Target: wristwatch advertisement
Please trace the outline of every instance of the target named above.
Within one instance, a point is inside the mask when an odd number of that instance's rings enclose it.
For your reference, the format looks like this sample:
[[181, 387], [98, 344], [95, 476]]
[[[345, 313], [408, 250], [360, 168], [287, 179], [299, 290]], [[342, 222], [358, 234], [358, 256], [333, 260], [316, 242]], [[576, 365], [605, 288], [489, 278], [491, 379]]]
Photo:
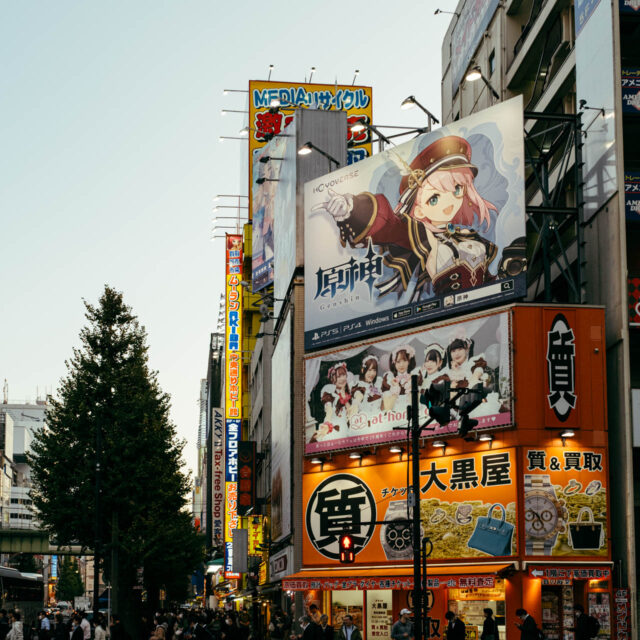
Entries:
[[551, 555], [559, 534], [566, 531], [566, 525], [568, 514], [564, 500], [558, 500], [549, 475], [539, 475], [525, 474], [524, 478], [525, 536], [525, 550], [528, 555]]
[[412, 533], [412, 526], [405, 521], [412, 518], [413, 509], [409, 507], [409, 514], [407, 519], [407, 501], [404, 500], [390, 502], [384, 517], [385, 524], [382, 525], [380, 534], [381, 542], [386, 558], [390, 560], [403, 559], [409, 559], [413, 557]]

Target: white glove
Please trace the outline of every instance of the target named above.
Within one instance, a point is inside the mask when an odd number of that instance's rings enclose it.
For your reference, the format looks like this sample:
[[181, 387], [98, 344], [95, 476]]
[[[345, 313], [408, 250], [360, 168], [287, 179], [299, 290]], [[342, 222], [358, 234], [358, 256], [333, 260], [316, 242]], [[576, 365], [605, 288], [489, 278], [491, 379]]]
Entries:
[[331, 189], [328, 189], [328, 198], [325, 202], [317, 204], [312, 207], [311, 211], [319, 211], [323, 210], [331, 214], [336, 222], [342, 221], [348, 218], [353, 208], [353, 196], [349, 194], [340, 195]]

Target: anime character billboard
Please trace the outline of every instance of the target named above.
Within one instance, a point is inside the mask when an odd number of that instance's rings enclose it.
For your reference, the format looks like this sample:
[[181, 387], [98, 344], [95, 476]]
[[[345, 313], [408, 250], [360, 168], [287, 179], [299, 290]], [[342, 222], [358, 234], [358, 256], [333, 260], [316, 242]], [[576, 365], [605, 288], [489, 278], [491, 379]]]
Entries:
[[[406, 431], [394, 429], [406, 427], [412, 375], [418, 376], [421, 423], [429, 421], [427, 401], [435, 396], [432, 392], [456, 394], [461, 388], [470, 390], [457, 404], [461, 408], [481, 386], [485, 399], [469, 415], [478, 422], [476, 430], [512, 425], [511, 394], [510, 325], [509, 312], [500, 312], [411, 333], [404, 333], [371, 343], [365, 343], [307, 358], [305, 362], [305, 389], [307, 413], [305, 432], [305, 453], [309, 454], [340, 449], [376, 445], [406, 439]], [[433, 422], [424, 433], [425, 437], [445, 436], [458, 431], [458, 417], [452, 412], [450, 424], [443, 426]]]
[[520, 96], [353, 165], [305, 184], [305, 270], [308, 280], [305, 290], [305, 348], [310, 349], [409, 324], [424, 323], [437, 317], [465, 312], [477, 307], [508, 301], [525, 294], [526, 282], [524, 179], [522, 101]]

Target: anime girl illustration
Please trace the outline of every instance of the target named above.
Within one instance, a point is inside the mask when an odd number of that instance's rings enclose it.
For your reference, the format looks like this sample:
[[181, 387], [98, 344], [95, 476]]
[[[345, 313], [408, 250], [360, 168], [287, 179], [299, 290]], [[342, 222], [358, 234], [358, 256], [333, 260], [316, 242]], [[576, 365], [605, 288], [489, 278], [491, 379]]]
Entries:
[[[252, 267], [254, 271], [262, 264], [269, 263], [273, 260], [274, 248], [273, 222], [274, 218], [274, 205], [277, 189], [277, 180], [279, 172], [279, 163], [273, 162], [261, 163], [263, 183], [254, 192], [252, 204], [254, 225], [256, 233], [253, 242], [253, 247]], [[271, 281], [273, 275], [270, 270], [268, 274], [263, 275], [264, 281]]]
[[389, 371], [383, 376], [381, 388], [383, 395], [383, 410], [388, 411], [393, 409], [398, 410], [404, 410], [408, 403], [411, 393], [411, 377], [410, 372], [414, 370], [416, 365], [414, 348], [410, 345], [405, 344], [394, 349], [390, 355], [389, 360]]
[[[471, 161], [471, 146], [463, 137], [446, 136], [432, 143], [417, 155], [409, 165], [392, 151], [391, 156], [400, 167], [402, 173], [397, 204], [393, 207], [383, 194], [339, 194], [330, 189], [327, 201], [313, 206], [312, 211], [324, 210], [331, 215], [339, 228], [341, 245], [356, 248], [365, 247], [370, 240], [384, 256], [384, 263], [395, 271], [394, 276], [376, 286], [381, 296], [393, 292], [400, 294], [407, 290], [413, 277], [417, 279], [411, 300], [418, 300], [423, 292], [432, 292], [438, 295], [454, 293], [492, 281], [497, 277], [488, 270], [498, 253], [498, 247], [480, 233], [480, 227], [485, 234], [492, 226], [492, 211], [499, 215], [498, 208], [477, 192], [474, 182], [479, 170]], [[522, 271], [525, 267], [524, 239], [516, 239], [506, 253], [512, 265], [519, 264]], [[497, 270], [499, 276], [505, 266], [504, 256]], [[514, 260], [517, 253], [521, 261]]]
[[321, 389], [321, 400], [324, 410], [324, 419], [311, 439], [310, 442], [346, 437], [348, 429], [348, 419], [352, 412], [352, 393], [348, 383], [348, 370], [345, 362], [340, 362], [330, 367], [327, 375], [329, 382]]
[[376, 355], [370, 354], [364, 357], [362, 362], [358, 380], [352, 384], [353, 394], [353, 409], [354, 413], [359, 412], [369, 414], [380, 411], [382, 398], [382, 379], [378, 375], [379, 360]]

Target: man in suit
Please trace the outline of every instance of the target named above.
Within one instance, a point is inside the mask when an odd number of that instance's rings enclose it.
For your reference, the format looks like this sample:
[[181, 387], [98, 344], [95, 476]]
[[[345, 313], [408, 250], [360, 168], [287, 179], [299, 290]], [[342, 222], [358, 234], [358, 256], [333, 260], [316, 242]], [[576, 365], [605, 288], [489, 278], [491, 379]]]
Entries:
[[322, 614], [320, 620], [320, 625], [319, 640], [334, 640], [334, 631], [333, 627], [329, 623], [328, 617], [326, 614]]
[[466, 626], [462, 620], [452, 611], [447, 611], [445, 615], [447, 622], [446, 636], [447, 640], [465, 640], [466, 636]]
[[516, 616], [520, 618], [521, 624], [515, 623], [521, 632], [521, 640], [538, 640], [538, 629], [535, 621], [532, 616], [530, 616], [526, 610], [521, 608], [516, 610]]
[[305, 615], [300, 617], [299, 622], [303, 633], [297, 636], [301, 640], [319, 640], [319, 626], [311, 620], [309, 616]]

